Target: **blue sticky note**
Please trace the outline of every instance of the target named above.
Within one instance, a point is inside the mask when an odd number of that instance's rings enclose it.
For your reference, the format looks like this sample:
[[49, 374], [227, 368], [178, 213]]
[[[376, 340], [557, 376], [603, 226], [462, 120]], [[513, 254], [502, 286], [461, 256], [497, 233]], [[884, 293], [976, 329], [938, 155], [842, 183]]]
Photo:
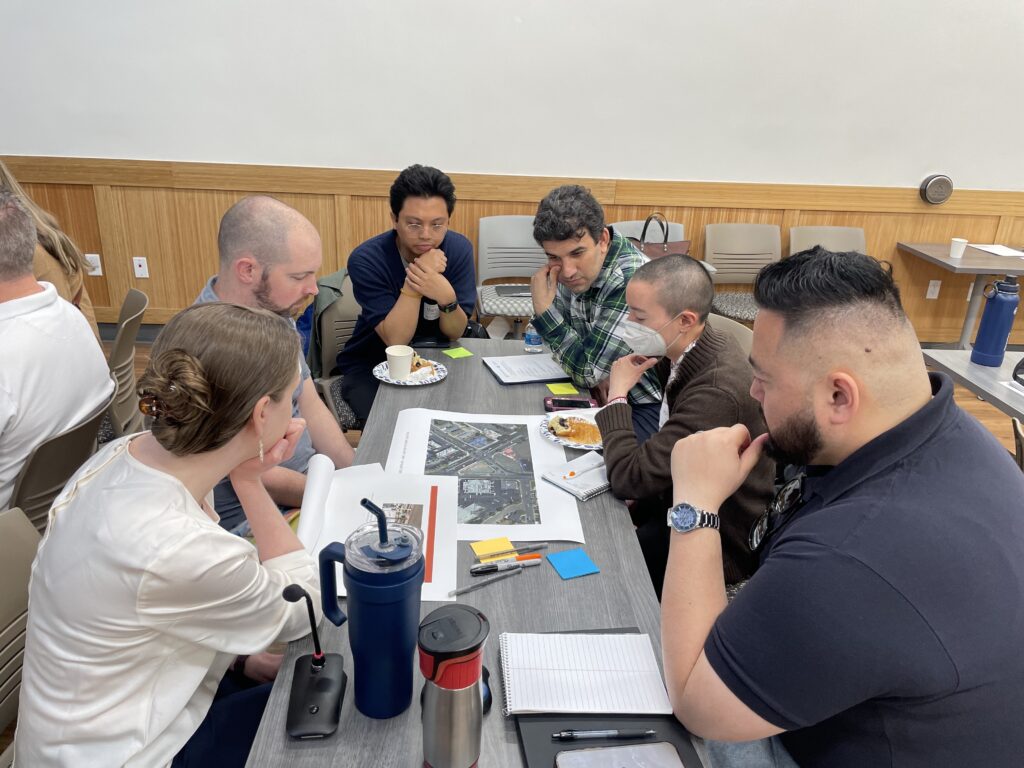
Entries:
[[562, 579], [566, 580], [582, 576], [599, 573], [599, 569], [581, 547], [569, 550], [550, 554], [546, 558]]

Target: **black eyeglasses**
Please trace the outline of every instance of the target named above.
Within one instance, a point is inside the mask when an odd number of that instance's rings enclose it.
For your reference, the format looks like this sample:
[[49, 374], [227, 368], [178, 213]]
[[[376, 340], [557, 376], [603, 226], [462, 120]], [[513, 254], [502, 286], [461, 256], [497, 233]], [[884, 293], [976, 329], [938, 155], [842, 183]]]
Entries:
[[771, 535], [779, 530], [790, 518], [803, 503], [803, 486], [806, 475], [801, 473], [783, 485], [778, 491], [773, 499], [767, 506], [765, 511], [752, 526], [749, 533], [748, 541], [751, 551], [757, 551]]

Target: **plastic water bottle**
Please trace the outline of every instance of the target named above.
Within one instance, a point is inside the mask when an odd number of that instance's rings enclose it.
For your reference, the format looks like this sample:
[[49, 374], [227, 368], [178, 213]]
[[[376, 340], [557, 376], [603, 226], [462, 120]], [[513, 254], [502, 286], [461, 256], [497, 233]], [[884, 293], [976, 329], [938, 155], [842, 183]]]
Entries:
[[971, 356], [972, 363], [993, 367], [1001, 367], [1004, 357], [1008, 338], [1019, 303], [1019, 286], [1015, 277], [1010, 276], [1003, 281], [998, 281], [986, 287], [985, 294], [987, 301]]
[[531, 323], [526, 326], [524, 337], [524, 351], [527, 353], [539, 353], [543, 352], [543, 343], [540, 335]]

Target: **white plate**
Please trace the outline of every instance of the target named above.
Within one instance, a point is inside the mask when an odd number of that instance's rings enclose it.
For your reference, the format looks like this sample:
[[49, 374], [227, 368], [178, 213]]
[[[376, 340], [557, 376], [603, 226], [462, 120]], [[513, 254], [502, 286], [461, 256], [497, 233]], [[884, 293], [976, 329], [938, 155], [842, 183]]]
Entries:
[[373, 376], [382, 382], [394, 385], [403, 386], [416, 386], [432, 384], [439, 382], [446, 378], [448, 374], [448, 370], [443, 364], [429, 360], [425, 361], [433, 365], [436, 372], [435, 374], [422, 377], [417, 377], [415, 372], [411, 374], [409, 378], [402, 380], [392, 379], [388, 374], [388, 365], [386, 361], [380, 363], [373, 368], [372, 372]]
[[[600, 441], [595, 444], [582, 444], [571, 441], [557, 435], [550, 429], [549, 422], [555, 414], [549, 414], [540, 422], [540, 432], [542, 436], [555, 443], [562, 446], [578, 450], [586, 451], [593, 450], [601, 450], [604, 444]], [[578, 418], [595, 423], [593, 418], [583, 414], [566, 412], [563, 412], [557, 415]]]

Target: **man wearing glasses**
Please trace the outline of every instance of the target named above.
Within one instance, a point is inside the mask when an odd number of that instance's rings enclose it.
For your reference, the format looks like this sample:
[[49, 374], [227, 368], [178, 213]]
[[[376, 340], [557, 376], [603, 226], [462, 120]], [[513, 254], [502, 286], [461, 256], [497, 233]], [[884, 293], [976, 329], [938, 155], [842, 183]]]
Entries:
[[476, 299], [472, 245], [466, 237], [447, 228], [456, 203], [455, 188], [449, 177], [437, 169], [416, 164], [402, 170], [389, 191], [393, 229], [361, 243], [349, 257], [347, 268], [361, 312], [352, 337], [338, 356], [338, 368], [344, 376], [341, 392], [359, 419], [367, 419], [379, 384], [372, 374], [372, 368], [385, 359], [386, 346], [421, 342], [442, 343], [464, 336]]
[[[769, 433], [753, 440], [742, 424], [681, 439], [673, 451], [674, 506], [667, 513], [672, 537], [662, 603], [665, 674], [676, 714], [691, 731], [710, 740], [744, 741], [780, 736], [760, 743], [773, 750], [780, 741], [800, 766], [1017, 766], [1024, 751], [1024, 654], [1020, 653], [1024, 623], [1024, 476], [996, 439], [954, 403], [952, 380], [940, 373], [927, 373], [914, 330], [904, 313], [889, 269], [859, 253], [832, 253], [818, 247], [763, 268], [753, 288], [760, 311], [754, 324], [752, 395], [761, 403]], [[761, 566], [732, 603], [726, 604], [717, 512], [764, 452], [805, 470], [784, 487], [751, 533], [751, 545], [762, 552]], [[716, 749], [751, 749], [750, 745], [715, 745]], [[755, 764], [743, 756], [735, 764]]]

